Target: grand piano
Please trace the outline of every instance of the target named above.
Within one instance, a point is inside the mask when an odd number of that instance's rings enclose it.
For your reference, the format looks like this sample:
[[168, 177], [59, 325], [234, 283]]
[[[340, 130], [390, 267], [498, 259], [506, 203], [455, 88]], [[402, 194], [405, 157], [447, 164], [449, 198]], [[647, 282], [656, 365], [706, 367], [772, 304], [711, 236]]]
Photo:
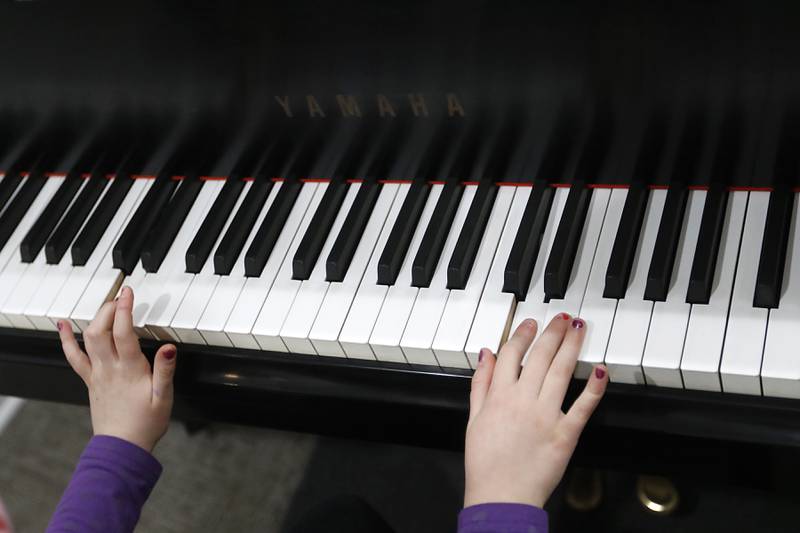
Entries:
[[713, 451], [725, 446], [787, 447], [800, 445], [800, 354], [795, 334], [800, 321], [800, 104], [796, 5], [790, 2], [487, 2], [478, 0], [378, 2], [110, 2], [33, 0], [0, 3], [0, 394], [64, 402], [85, 403], [85, 389], [63, 360], [54, 321], [67, 318], [79, 332], [124, 283], [135, 291], [134, 321], [147, 353], [167, 340], [180, 346], [176, 416], [189, 421], [222, 421], [456, 449], [462, 445], [471, 372], [482, 345], [497, 350], [512, 327], [528, 316], [543, 322], [562, 311], [586, 318], [589, 330], [569, 402], [594, 362], [608, 365], [612, 384], [586, 435], [593, 460], [666, 464], [678, 448]]

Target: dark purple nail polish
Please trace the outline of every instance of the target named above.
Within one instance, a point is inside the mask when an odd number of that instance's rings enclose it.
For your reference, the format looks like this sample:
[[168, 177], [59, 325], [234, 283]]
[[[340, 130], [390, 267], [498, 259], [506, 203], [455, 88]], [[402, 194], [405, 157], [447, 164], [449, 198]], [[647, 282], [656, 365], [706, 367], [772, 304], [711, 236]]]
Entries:
[[63, 329], [63, 325], [62, 321], [58, 321], [57, 324], [57, 330], [60, 331]]
[[579, 318], [575, 318], [572, 322], [572, 327], [575, 329], [579, 329], [583, 328], [585, 324], [583, 320]]
[[488, 351], [486, 348], [483, 348], [479, 351], [478, 360], [479, 365], [483, 360], [485, 356]]
[[605, 377], [606, 373], [605, 369], [601, 367], [596, 367], [595, 370], [595, 375], [598, 379], [602, 379]]
[[164, 355], [165, 359], [170, 360], [174, 359], [176, 355], [176, 351], [174, 347], [170, 347], [166, 349], [165, 348]]

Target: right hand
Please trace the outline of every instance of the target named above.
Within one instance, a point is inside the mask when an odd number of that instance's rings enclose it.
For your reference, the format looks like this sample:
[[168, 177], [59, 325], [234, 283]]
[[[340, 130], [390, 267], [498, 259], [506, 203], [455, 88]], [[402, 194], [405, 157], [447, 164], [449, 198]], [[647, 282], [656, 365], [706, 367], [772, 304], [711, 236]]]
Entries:
[[[601, 364], [595, 367], [584, 390], [565, 415], [561, 410], [567, 388], [571, 380], [586, 330], [586, 322], [563, 313], [555, 317], [531, 348], [538, 326], [532, 319], [525, 320], [501, 349], [497, 361], [490, 350], [483, 348], [472, 382], [470, 416], [467, 428], [465, 454], [466, 479], [465, 506], [487, 503], [521, 503], [542, 507], [563, 476], [583, 428], [604, 394], [608, 380], [607, 370]], [[523, 369], [520, 364], [527, 352], [529, 357]]]

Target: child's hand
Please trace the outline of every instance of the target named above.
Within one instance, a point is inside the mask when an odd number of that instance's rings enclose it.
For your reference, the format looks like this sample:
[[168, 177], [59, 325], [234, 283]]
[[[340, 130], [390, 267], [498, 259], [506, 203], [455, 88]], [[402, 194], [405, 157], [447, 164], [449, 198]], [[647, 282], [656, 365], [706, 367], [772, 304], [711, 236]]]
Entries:
[[561, 479], [584, 426], [602, 397], [608, 381], [606, 369], [598, 365], [591, 375], [585, 389], [566, 414], [560, 410], [574, 370], [585, 333], [585, 321], [562, 314], [554, 318], [530, 350], [524, 369], [520, 373], [520, 365], [536, 334], [537, 326], [534, 320], [524, 321], [500, 351], [498, 360], [488, 349], [482, 350], [479, 363], [472, 381], [470, 419], [467, 427], [465, 456], [466, 476], [465, 506], [493, 502], [524, 503], [542, 507]]
[[83, 335], [87, 354], [81, 350], [67, 321], [59, 321], [58, 326], [63, 349], [70, 364], [88, 387], [92, 422], [95, 435], [107, 435], [121, 438], [150, 452], [167, 430], [173, 403], [173, 379], [176, 363], [176, 346], [169, 344], [162, 346], [156, 354], [153, 372], [141, 349], [132, 322], [133, 294], [130, 288], [124, 287], [117, 301], [105, 303]]

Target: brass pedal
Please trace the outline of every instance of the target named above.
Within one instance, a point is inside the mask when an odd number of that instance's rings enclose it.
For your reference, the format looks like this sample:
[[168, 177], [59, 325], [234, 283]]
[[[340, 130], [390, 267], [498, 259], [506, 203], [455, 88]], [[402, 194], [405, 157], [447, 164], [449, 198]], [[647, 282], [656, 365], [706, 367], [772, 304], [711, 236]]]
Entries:
[[603, 498], [603, 486], [601, 474], [598, 470], [579, 468], [575, 468], [570, 474], [565, 492], [565, 500], [569, 507], [576, 511], [583, 512], [591, 511], [599, 507]]
[[637, 497], [640, 503], [650, 512], [663, 515], [668, 515], [674, 512], [678, 508], [680, 500], [680, 496], [678, 491], [674, 484], [667, 478], [658, 476], [639, 476], [637, 480], [636, 489]]

